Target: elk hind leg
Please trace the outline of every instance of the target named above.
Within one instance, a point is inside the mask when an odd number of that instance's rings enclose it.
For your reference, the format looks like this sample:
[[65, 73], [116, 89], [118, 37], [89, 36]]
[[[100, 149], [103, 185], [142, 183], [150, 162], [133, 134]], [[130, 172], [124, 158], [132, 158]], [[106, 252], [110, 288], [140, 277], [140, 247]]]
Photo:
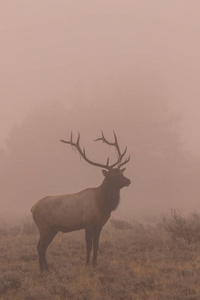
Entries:
[[92, 248], [92, 242], [93, 232], [92, 228], [88, 227], [90, 228], [86, 228], [85, 231], [86, 249], [87, 248], [86, 264], [87, 265], [89, 264], [90, 260], [90, 255]]
[[97, 254], [99, 246], [99, 239], [102, 228], [103, 227], [99, 227], [95, 228], [93, 236], [93, 263], [92, 263], [94, 267], [97, 266]]
[[46, 250], [49, 245], [50, 244], [57, 233], [58, 232], [52, 229], [47, 232], [43, 233], [40, 233], [40, 239], [38, 243], [37, 249], [38, 251], [39, 261], [40, 271], [43, 271], [48, 269], [48, 267], [46, 259]]

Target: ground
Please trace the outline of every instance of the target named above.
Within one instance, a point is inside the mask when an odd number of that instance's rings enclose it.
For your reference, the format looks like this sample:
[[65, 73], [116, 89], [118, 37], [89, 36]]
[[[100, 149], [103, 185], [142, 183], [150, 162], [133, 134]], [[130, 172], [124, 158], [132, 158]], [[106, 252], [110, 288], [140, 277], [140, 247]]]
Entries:
[[39, 270], [36, 246], [38, 241], [39, 233], [30, 219], [13, 224], [1, 224], [0, 229], [0, 300], [60, 300], [64, 299], [77, 300], [114, 300], [137, 300], [150, 299], [169, 300], [200, 299], [200, 244], [189, 245], [184, 241], [173, 241], [168, 232], [166, 232], [162, 223], [150, 226], [135, 222], [129, 222], [113, 219], [104, 227], [100, 238], [100, 247], [98, 257], [98, 268], [85, 266], [85, 257], [86, 253], [84, 235], [84, 231], [80, 231], [66, 234], [59, 233], [52, 242], [47, 251], [47, 257], [50, 267], [50, 271], [41, 274]]

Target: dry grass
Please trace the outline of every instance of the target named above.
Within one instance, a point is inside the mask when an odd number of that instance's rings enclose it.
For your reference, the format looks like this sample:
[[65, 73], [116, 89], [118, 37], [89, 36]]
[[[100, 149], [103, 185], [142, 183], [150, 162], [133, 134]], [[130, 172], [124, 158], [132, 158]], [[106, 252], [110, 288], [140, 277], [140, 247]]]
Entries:
[[200, 245], [189, 245], [183, 241], [173, 242], [161, 226], [147, 227], [135, 222], [129, 223], [115, 220], [106, 225], [101, 235], [98, 265], [96, 269], [85, 266], [85, 251], [84, 231], [65, 234], [58, 234], [48, 249], [47, 258], [50, 265], [49, 273], [40, 274], [38, 266], [36, 247], [38, 239], [38, 232], [31, 220], [26, 220], [25, 222], [12, 226], [1, 226], [0, 231], [0, 299], [5, 300], [38, 300], [54, 300], [71, 299], [79, 300], [121, 299], [125, 300], [150, 299], [171, 300], [200, 299], [200, 287], [199, 283], [200, 273]]

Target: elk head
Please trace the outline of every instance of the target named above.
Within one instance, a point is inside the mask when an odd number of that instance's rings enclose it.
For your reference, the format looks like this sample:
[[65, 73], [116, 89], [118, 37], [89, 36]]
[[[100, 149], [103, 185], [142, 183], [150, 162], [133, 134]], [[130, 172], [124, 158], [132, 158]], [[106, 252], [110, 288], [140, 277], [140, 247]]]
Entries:
[[78, 137], [76, 141], [77, 142], [73, 142], [73, 136], [71, 132], [71, 137], [69, 141], [63, 140], [59, 140], [62, 142], [68, 144], [72, 145], [71, 146], [76, 148], [83, 159], [90, 164], [99, 167], [103, 168], [102, 172], [105, 177], [106, 181], [110, 184], [109, 185], [118, 187], [120, 189], [125, 186], [127, 186], [132, 182], [122, 174], [125, 170], [125, 168], [121, 169], [122, 166], [129, 162], [130, 158], [130, 156], [123, 161], [123, 159], [126, 153], [127, 149], [127, 146], [125, 149], [123, 153], [122, 154], [117, 140], [117, 138], [115, 132], [114, 133], [114, 142], [111, 142], [107, 140], [104, 136], [103, 132], [102, 130], [102, 135], [101, 137], [96, 139], [95, 141], [100, 141], [100, 139], [104, 143], [110, 146], [114, 146], [117, 152], [117, 161], [114, 163], [110, 165], [109, 162], [109, 157], [107, 160], [106, 164], [102, 164], [100, 163], [94, 162], [87, 158], [84, 147], [83, 150], [80, 146], [80, 133], [78, 133]]

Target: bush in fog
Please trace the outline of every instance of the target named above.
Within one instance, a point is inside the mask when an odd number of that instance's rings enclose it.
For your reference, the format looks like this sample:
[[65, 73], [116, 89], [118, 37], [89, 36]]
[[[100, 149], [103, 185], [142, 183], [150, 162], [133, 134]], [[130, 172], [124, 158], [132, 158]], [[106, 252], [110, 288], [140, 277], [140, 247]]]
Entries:
[[133, 227], [131, 223], [123, 220], [115, 219], [114, 218], [110, 220], [111, 225], [116, 229], [125, 230], [132, 229]]
[[173, 239], [176, 240], [185, 240], [188, 244], [195, 243], [199, 243], [200, 241], [200, 215], [194, 212], [188, 216], [187, 217], [182, 214], [179, 210], [175, 209], [176, 210], [171, 210], [171, 216], [168, 218], [164, 217], [163, 222], [164, 220], [164, 226], [167, 232], [169, 232]]
[[21, 232], [21, 227], [19, 225], [15, 225], [11, 226], [1, 225], [0, 228], [0, 237], [3, 236], [14, 236], [12, 237], [19, 235]]
[[37, 228], [33, 221], [34, 220], [26, 219], [22, 225], [22, 231], [24, 234], [31, 235], [35, 233], [36, 231], [37, 233]]

